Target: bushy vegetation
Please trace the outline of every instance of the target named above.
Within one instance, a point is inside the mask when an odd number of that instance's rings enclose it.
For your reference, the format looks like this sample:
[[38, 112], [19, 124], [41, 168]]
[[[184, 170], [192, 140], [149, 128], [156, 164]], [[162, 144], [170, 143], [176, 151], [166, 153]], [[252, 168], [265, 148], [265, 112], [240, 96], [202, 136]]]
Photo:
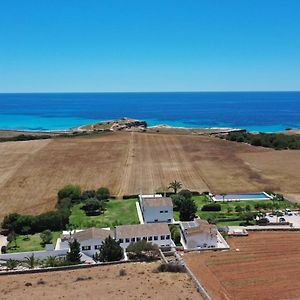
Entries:
[[217, 203], [209, 203], [211, 204], [206, 204], [200, 209], [203, 211], [221, 211], [221, 205]]
[[111, 237], [109, 236], [110, 237], [106, 238], [100, 247], [99, 252], [94, 255], [93, 258], [96, 262], [98, 261], [103, 262], [118, 261], [122, 259], [123, 257], [123, 250], [119, 243]]
[[51, 137], [51, 135], [35, 135], [22, 134], [18, 135], [10, 137], [2, 137], [0, 138], [0, 142], [17, 141], [22, 141], [35, 140], [46, 139], [50, 139]]
[[140, 241], [130, 243], [126, 250], [127, 254], [130, 259], [147, 261], [151, 261], [157, 259], [158, 259], [159, 255], [158, 246], [155, 244], [150, 243], [144, 240], [140, 240]]
[[2, 228], [6, 229], [10, 232], [14, 232], [20, 234], [24, 233], [24, 228], [28, 228], [28, 233], [32, 234], [44, 231], [45, 230], [56, 231], [65, 230], [69, 220], [70, 210], [60, 210], [43, 213], [39, 215], [35, 216], [29, 215], [22, 215], [15, 213], [10, 214], [5, 217], [2, 223]]
[[264, 147], [273, 148], [277, 150], [288, 149], [300, 149], [300, 135], [289, 135], [277, 133], [262, 133], [254, 134], [246, 132], [230, 132], [226, 137], [226, 139], [231, 141], [242, 142], [250, 144], [254, 146], [260, 146]]
[[171, 236], [172, 239], [175, 244], [175, 245], [180, 246], [181, 246], [181, 243], [180, 242], [181, 238], [180, 229], [178, 225], [170, 225], [169, 228], [170, 228]]

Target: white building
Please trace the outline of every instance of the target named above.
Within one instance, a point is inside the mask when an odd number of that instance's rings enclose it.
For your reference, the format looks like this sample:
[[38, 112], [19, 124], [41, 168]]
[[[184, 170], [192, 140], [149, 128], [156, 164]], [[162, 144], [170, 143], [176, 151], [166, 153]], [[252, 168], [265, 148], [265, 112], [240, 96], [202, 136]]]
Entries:
[[156, 244], [160, 247], [165, 246], [173, 246], [173, 243], [171, 239], [171, 236], [168, 225], [165, 223], [159, 223], [155, 224], [148, 224], [126, 225], [115, 226], [115, 239], [120, 242], [120, 246], [125, 249], [126, 249], [131, 242], [136, 242], [141, 240], [145, 240], [154, 244]]
[[183, 245], [185, 249], [196, 249], [198, 248], [203, 249], [212, 248], [216, 248], [220, 247], [219, 243], [223, 243], [223, 238], [220, 239], [220, 235], [216, 226], [209, 224], [206, 220], [198, 219], [194, 219], [194, 221], [186, 222], [180, 222], [181, 235], [182, 239], [181, 240]]
[[69, 241], [72, 240], [76, 239], [80, 244], [80, 251], [85, 254], [89, 256], [91, 256], [95, 254], [99, 249], [104, 240], [110, 235], [113, 239], [114, 237], [114, 233], [112, 230], [93, 227], [85, 230], [79, 230], [72, 234], [67, 235], [63, 233], [60, 239], [60, 243], [57, 244], [56, 249], [69, 249]]
[[155, 223], [164, 222], [171, 223], [173, 219], [173, 203], [171, 198], [167, 197], [163, 197], [159, 194], [154, 194], [156, 195], [139, 195], [139, 202], [144, 221], [144, 223]]

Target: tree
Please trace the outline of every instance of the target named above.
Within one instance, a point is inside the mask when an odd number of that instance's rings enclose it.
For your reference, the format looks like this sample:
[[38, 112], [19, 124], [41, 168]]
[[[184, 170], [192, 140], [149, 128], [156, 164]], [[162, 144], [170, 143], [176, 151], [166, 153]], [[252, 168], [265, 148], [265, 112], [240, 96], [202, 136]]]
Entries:
[[184, 199], [181, 204], [179, 211], [179, 212], [180, 221], [190, 221], [194, 219], [197, 211], [197, 207], [193, 199]]
[[87, 215], [99, 215], [101, 213], [102, 207], [102, 203], [98, 200], [95, 198], [90, 198], [92, 199], [87, 199], [84, 204], [81, 208], [81, 209], [85, 211]]
[[178, 181], [175, 180], [171, 182], [170, 183], [168, 188], [173, 190], [175, 194], [176, 194], [179, 189], [181, 189], [182, 185], [182, 183]]
[[177, 211], [180, 209], [182, 201], [185, 200], [185, 197], [179, 194], [173, 194], [175, 195], [171, 195], [171, 197], [173, 201], [174, 210]]
[[14, 242], [15, 244], [15, 249], [17, 246], [17, 236], [15, 232], [13, 231], [12, 231], [8, 234], [7, 239], [7, 241], [10, 243]]
[[40, 237], [42, 241], [42, 245], [51, 244], [52, 242], [53, 236], [51, 231], [49, 230], [44, 230], [41, 234], [40, 232]]
[[227, 213], [230, 214], [233, 210], [234, 209], [230, 206], [228, 206], [227, 209]]
[[97, 196], [96, 191], [94, 190], [85, 190], [87, 191], [83, 191], [82, 196], [81, 195], [82, 200], [86, 200], [92, 198], [96, 198]]
[[123, 250], [119, 243], [119, 242], [116, 241], [110, 236], [106, 238], [100, 247], [99, 252], [99, 260], [103, 262], [118, 261], [122, 259], [123, 257]]
[[174, 193], [176, 194], [179, 189], [181, 189], [182, 185], [182, 183], [178, 181], [175, 180], [171, 182], [170, 183], [168, 188], [171, 189], [173, 189]]
[[96, 193], [98, 199], [101, 200], [108, 200], [110, 197], [110, 192], [108, 188], [102, 187], [98, 189]]
[[80, 244], [75, 238], [74, 241], [69, 242], [69, 247], [70, 249], [68, 253], [67, 254], [66, 259], [69, 263], [74, 264], [78, 264], [81, 262], [80, 245]]
[[192, 193], [191, 191], [187, 189], [182, 189], [184, 190], [181, 190], [178, 194], [182, 196], [187, 199], [193, 198], [192, 197]]
[[21, 215], [16, 213], [13, 213], [5, 216], [3, 221], [1, 225], [2, 227], [2, 228], [6, 229], [10, 232], [12, 231], [16, 231], [17, 222], [19, 219]]
[[76, 185], [68, 184], [58, 191], [58, 200], [61, 200], [67, 198], [71, 199], [71, 203], [75, 203], [80, 201], [81, 194], [81, 190], [80, 186]]

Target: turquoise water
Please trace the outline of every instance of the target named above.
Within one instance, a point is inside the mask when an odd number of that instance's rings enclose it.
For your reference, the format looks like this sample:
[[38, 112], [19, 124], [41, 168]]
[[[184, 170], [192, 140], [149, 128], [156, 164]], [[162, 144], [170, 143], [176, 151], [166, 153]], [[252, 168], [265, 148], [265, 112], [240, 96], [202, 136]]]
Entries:
[[[227, 200], [262, 200], [271, 199], [264, 193], [243, 193], [241, 194], [228, 194], [224, 196], [224, 200], [226, 201]], [[223, 196], [221, 195], [216, 195], [214, 197], [216, 201], [223, 201]]]
[[221, 127], [242, 128], [252, 131], [270, 132], [283, 130], [287, 128], [300, 128], [300, 92], [205, 92], [185, 93], [180, 93], [56, 93], [24, 94], [0, 94], [0, 129], [41, 130], [63, 130], [89, 123], [126, 117], [144, 120], [151, 126], [161, 124], [183, 127]]

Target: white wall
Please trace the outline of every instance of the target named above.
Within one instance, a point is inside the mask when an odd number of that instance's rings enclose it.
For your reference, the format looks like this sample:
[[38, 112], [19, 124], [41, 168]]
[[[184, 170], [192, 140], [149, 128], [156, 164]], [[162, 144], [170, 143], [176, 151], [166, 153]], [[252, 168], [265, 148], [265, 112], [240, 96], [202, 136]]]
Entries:
[[[172, 222], [173, 218], [173, 207], [171, 206], [163, 206], [159, 207], [144, 207], [143, 214], [144, 219], [145, 223], [165, 222]], [[167, 213], [164, 212], [167, 211]], [[161, 212], [162, 210], [162, 214]]]
[[192, 249], [200, 247], [200, 248], [204, 248], [205, 243], [206, 244], [206, 248], [209, 246], [213, 246], [218, 247], [218, 239], [216, 234], [212, 234], [212, 235], [208, 233], [204, 233], [194, 234], [190, 236], [183, 235], [182, 231], [181, 230], [182, 237], [185, 237], [184, 241], [185, 241], [186, 246], [188, 249]]
[[[166, 239], [167, 237], [167, 235], [162, 235], [166, 238], [164, 239], [161, 239], [161, 235], [157, 235], [158, 239], [156, 240], [155, 241], [154, 236], [145, 236], [147, 237], [147, 241], [153, 243], [153, 244], [157, 244], [159, 246], [169, 246], [173, 245], [173, 243], [171, 239], [171, 237], [169, 234], [169, 239]], [[130, 241], [126, 241], [126, 238], [123, 238], [123, 242], [119, 244], [122, 248], [126, 249], [131, 242], [131, 239], [128, 240]], [[141, 241], [143, 237], [138, 237], [134, 237], [136, 243], [137, 239], [138, 238], [140, 238]]]
[[[80, 242], [80, 248], [81, 252], [89, 256], [93, 256], [95, 253], [99, 251], [99, 249], [95, 249], [95, 246], [98, 246], [102, 244], [104, 240], [96, 239], [92, 239], [88, 240]], [[87, 247], [85, 246], [89, 246], [91, 247], [90, 250], [83, 250], [83, 247]]]
[[34, 255], [35, 258], [40, 259], [45, 259], [50, 256], [56, 256], [56, 257], [60, 256], [62, 257], [66, 255], [68, 251], [68, 249], [62, 249], [64, 250], [59, 250], [45, 251], [47, 250], [35, 251], [23, 252], [11, 253], [1, 254], [0, 256], [0, 260], [6, 260], [4, 261], [11, 259], [15, 260], [22, 261], [26, 260], [26, 257], [30, 257], [30, 256]]

